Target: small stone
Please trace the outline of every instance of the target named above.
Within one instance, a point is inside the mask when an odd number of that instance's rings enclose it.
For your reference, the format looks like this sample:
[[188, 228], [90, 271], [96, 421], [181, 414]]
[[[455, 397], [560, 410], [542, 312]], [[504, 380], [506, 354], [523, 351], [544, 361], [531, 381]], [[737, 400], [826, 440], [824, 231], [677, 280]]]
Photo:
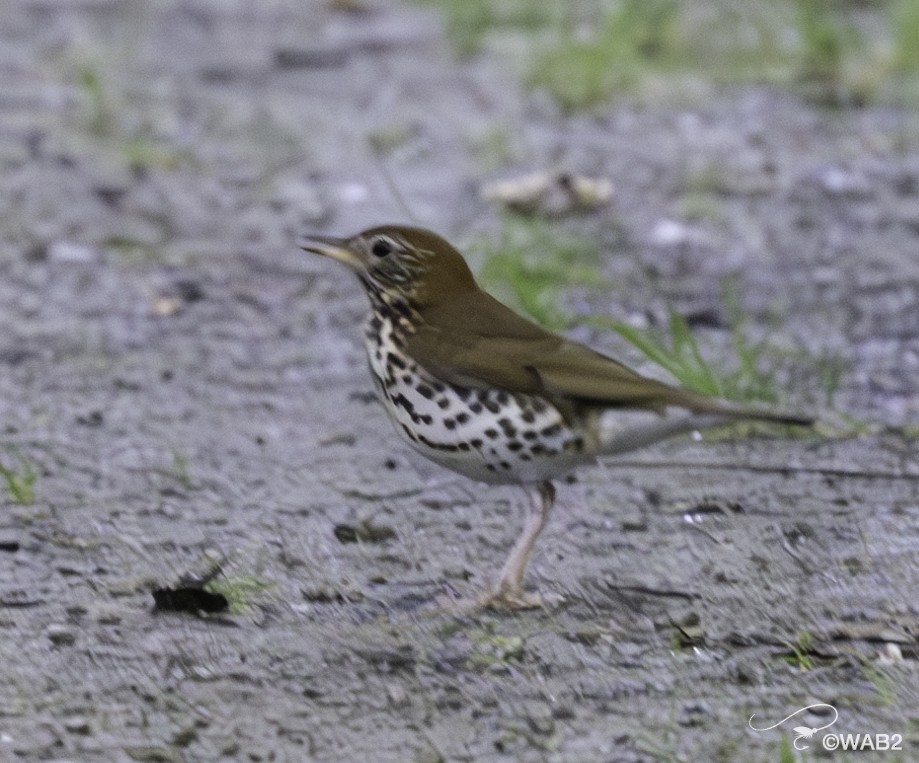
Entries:
[[865, 178], [841, 167], [831, 166], [819, 170], [816, 175], [816, 180], [819, 186], [827, 195], [859, 199], [873, 197], [873, 190]]
[[368, 520], [357, 522], [357, 525], [339, 524], [332, 529], [335, 536], [342, 544], [359, 542], [372, 543], [381, 543], [396, 537], [395, 529], [387, 525], [375, 524]]
[[445, 759], [443, 755], [437, 750], [432, 747], [429, 747], [417, 752], [413, 760], [413, 763], [444, 763]]
[[58, 646], [63, 646], [72, 645], [76, 639], [76, 635], [72, 629], [66, 625], [62, 624], [52, 624], [47, 627], [45, 631], [46, 637], [54, 644]]
[[546, 735], [551, 734], [555, 727], [555, 722], [552, 716], [551, 709], [546, 703], [533, 701], [526, 704], [525, 709], [526, 717], [528, 724], [533, 732]]
[[178, 751], [173, 751], [167, 748], [152, 746], [139, 746], [137, 747], [128, 747], [123, 750], [129, 758], [140, 763], [181, 763], [181, 757]]
[[218, 749], [220, 754], [227, 757], [234, 756], [239, 752], [240, 748], [239, 742], [235, 739], [227, 737], [223, 737], [217, 744]]
[[338, 198], [341, 203], [347, 205], [355, 205], [363, 203], [369, 196], [369, 190], [367, 186], [356, 182], [351, 182], [343, 184], [336, 189]]
[[387, 694], [389, 699], [390, 705], [397, 708], [407, 706], [409, 703], [409, 698], [407, 693], [401, 685], [397, 684], [391, 684], [387, 686]]
[[677, 221], [668, 219], [664, 219], [657, 222], [651, 232], [650, 237], [651, 243], [657, 246], [664, 247], [675, 247], [684, 245], [689, 243], [692, 234], [689, 227]]
[[711, 711], [705, 703], [697, 701], [685, 704], [680, 708], [679, 715], [677, 719], [678, 724], [685, 727], [698, 727], [703, 725], [707, 718], [711, 716]]
[[469, 581], [473, 576], [473, 572], [464, 566], [462, 565], [448, 565], [443, 568], [442, 574], [446, 579]]
[[72, 716], [64, 719], [63, 724], [64, 728], [69, 732], [73, 734], [89, 735], [91, 730], [88, 719], [82, 716]]
[[896, 663], [903, 662], [904, 659], [901, 648], [896, 643], [886, 643], [878, 652], [877, 662], [881, 665], [891, 665]]
[[179, 296], [157, 296], [151, 302], [150, 308], [151, 314], [157, 317], [171, 317], [178, 314], [185, 308], [186, 304]]
[[99, 606], [94, 611], [94, 616], [97, 623], [105, 625], [117, 625], [121, 623], [123, 618], [122, 610], [114, 607], [110, 608], [103, 606]]
[[84, 245], [72, 242], [62, 241], [56, 241], [49, 245], [46, 251], [47, 259], [52, 262], [69, 263], [90, 263], [95, 262], [98, 258], [98, 253], [94, 248]]
[[178, 747], [186, 747], [198, 738], [197, 730], [194, 726], [190, 726], [179, 731], [173, 736], [172, 743]]

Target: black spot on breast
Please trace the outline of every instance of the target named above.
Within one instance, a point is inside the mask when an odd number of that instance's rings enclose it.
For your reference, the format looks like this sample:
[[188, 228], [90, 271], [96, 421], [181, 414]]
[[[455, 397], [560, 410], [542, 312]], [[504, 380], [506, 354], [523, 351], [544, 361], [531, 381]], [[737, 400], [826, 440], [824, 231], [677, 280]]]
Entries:
[[419, 384], [416, 389], [419, 394], [423, 397], [427, 399], [432, 399], [434, 394], [433, 390], [428, 386], [424, 384]]
[[492, 428], [490, 428], [484, 431], [485, 436], [492, 440], [497, 439], [499, 435], [498, 431]]
[[497, 414], [502, 410], [501, 406], [496, 402], [486, 398], [483, 402], [484, 406], [492, 413]]
[[497, 467], [493, 464], [489, 463], [490, 464], [486, 464], [486, 466], [487, 470], [491, 472], [495, 472]]
[[517, 441], [513, 441], [508, 443], [507, 447], [511, 452], [515, 452], [520, 451], [523, 447], [522, 443]]
[[497, 403], [505, 407], [509, 402], [509, 397], [506, 391], [502, 390], [499, 390], [495, 398]]
[[378, 314], [374, 314], [369, 324], [370, 330], [375, 334], [381, 329], [382, 325], [382, 321]]
[[470, 449], [470, 444], [465, 442], [459, 442], [457, 446], [460, 451], [469, 451]]
[[511, 466], [507, 461], [501, 461], [500, 464], [501, 468], [505, 469], [506, 470], [510, 470]]
[[434, 390], [438, 393], [442, 393], [446, 390], [446, 386], [441, 382], [434, 381], [433, 386]]
[[516, 435], [516, 430], [513, 424], [510, 419], [506, 417], [502, 417], [497, 423], [501, 428], [504, 435], [508, 437], [512, 437]]
[[456, 426], [456, 422], [453, 418], [448, 418], [443, 420], [443, 424], [446, 429], [450, 430], [454, 430]]
[[456, 387], [453, 389], [461, 401], [466, 401], [471, 394], [471, 392], [468, 388]]
[[524, 440], [531, 441], [537, 439], [538, 435], [536, 431], [532, 430], [528, 430], [521, 433]]
[[449, 399], [445, 397], [438, 399], [437, 403], [438, 407], [445, 410], [449, 407], [450, 403]]
[[527, 409], [522, 412], [521, 417], [524, 422], [530, 424], [534, 423], [535, 419], [535, 415], [531, 409]]
[[551, 437], [559, 434], [562, 428], [560, 424], [557, 423], [546, 427], [541, 430], [540, 434], [545, 437]]
[[479, 414], [484, 410], [481, 404], [477, 402], [474, 402], [469, 405], [469, 410], [474, 414]]
[[406, 398], [404, 394], [400, 393], [399, 394], [391, 398], [393, 404], [406, 410], [414, 419], [415, 411], [413, 403]]
[[406, 364], [404, 360], [400, 356], [390, 352], [388, 355], [388, 363], [392, 366], [400, 370], [405, 370]]
[[543, 413], [548, 409], [548, 404], [540, 398], [533, 398], [532, 403], [533, 411], [538, 414]]
[[462, 425], [468, 422], [469, 418], [469, 414], [462, 412], [455, 417], [458, 424]]
[[422, 423], [426, 425], [431, 425], [433, 422], [433, 418], [431, 415], [425, 414], [423, 415], [419, 415], [418, 420]]
[[471, 446], [476, 449], [480, 448], [483, 444], [483, 440], [482, 440], [478, 438], [475, 438], [470, 441]]

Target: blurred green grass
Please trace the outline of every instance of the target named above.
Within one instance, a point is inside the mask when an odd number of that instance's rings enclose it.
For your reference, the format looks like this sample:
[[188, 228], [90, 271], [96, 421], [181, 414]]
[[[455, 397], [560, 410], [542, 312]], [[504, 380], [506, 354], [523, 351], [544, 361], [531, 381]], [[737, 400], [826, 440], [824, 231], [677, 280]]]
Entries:
[[448, 36], [460, 56], [470, 56], [486, 48], [505, 56], [529, 86], [549, 92], [566, 112], [588, 109], [620, 96], [689, 90], [700, 81], [715, 84], [755, 82], [794, 88], [809, 100], [828, 106], [857, 106], [873, 102], [900, 102], [919, 105], [919, 0], [773, 0], [761, 3], [738, 3], [722, 0], [694, 3], [683, 0], [574, 0], [564, 3], [547, 3], [542, 0], [417, 0], [442, 9]]
[[528, 315], [542, 325], [553, 330], [560, 330], [572, 325], [574, 318], [560, 304], [559, 290], [564, 286], [602, 286], [598, 268], [599, 253], [587, 238], [566, 232], [549, 221], [537, 217], [531, 218], [507, 212], [503, 217], [500, 235], [496, 240], [480, 239], [471, 245], [472, 250], [485, 260], [479, 274], [480, 281], [500, 299]]

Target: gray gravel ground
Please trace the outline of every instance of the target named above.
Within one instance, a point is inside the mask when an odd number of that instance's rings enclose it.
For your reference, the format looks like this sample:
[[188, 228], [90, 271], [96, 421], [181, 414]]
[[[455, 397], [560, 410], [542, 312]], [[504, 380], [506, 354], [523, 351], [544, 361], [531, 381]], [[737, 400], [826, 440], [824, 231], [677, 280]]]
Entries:
[[[365, 13], [335, 11], [326, 3], [138, 2], [15, 0], [2, 10], [0, 48], [0, 464], [35, 475], [33, 504], [4, 500], [0, 517], [0, 759], [76, 761], [777, 761], [794, 723], [760, 734], [747, 727], [750, 714], [769, 724], [813, 701], [838, 707], [838, 731], [902, 734], [902, 752], [826, 753], [815, 741], [800, 760], [919, 760], [919, 455], [919, 124], [914, 113], [891, 108], [823, 112], [786, 93], [755, 86], [714, 92], [683, 105], [612, 106], [595, 116], [564, 117], [489, 58], [459, 64], [449, 55], [437, 15], [392, 3]], [[524, 507], [513, 489], [485, 488], [417, 462], [372, 401], [357, 329], [365, 299], [347, 273], [299, 253], [294, 238], [306, 230], [351, 233], [367, 224], [406, 219], [385, 176], [392, 175], [416, 217], [462, 244], [498, 231], [498, 215], [477, 194], [486, 179], [549, 166], [611, 177], [618, 188], [611, 207], [577, 222], [602, 244], [609, 293], [570, 294], [572, 306], [621, 318], [662, 314], [667, 304], [701, 315], [719, 311], [721, 278], [736, 275], [751, 327], [805, 358], [837, 354], [850, 364], [830, 411], [812, 374], [785, 378], [791, 403], [868, 423], [859, 437], [672, 442], [589, 471], [561, 488], [557, 513], [535, 557], [530, 581], [566, 600], [554, 611], [462, 617], [432, 606], [439, 595], [469, 595], [485, 586], [517, 533]], [[151, 590], [207, 571], [215, 559], [249, 605], [238, 615], [153, 613]], [[686, 193], [716, 167], [715, 215], [685, 218]], [[614, 335], [582, 329], [574, 336], [635, 360]], [[364, 543], [340, 542], [344, 526], [377, 529]], [[699, 336], [716, 349], [730, 343], [717, 321]]]

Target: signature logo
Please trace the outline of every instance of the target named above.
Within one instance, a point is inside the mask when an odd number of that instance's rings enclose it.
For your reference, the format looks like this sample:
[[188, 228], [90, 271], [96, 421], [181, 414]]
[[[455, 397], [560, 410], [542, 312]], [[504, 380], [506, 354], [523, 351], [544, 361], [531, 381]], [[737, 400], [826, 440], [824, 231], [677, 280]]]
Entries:
[[751, 729], [758, 732], [767, 731], [778, 727], [795, 717], [807, 711], [819, 708], [830, 709], [834, 715], [833, 719], [825, 725], [816, 727], [802, 726], [797, 726], [792, 729], [796, 735], [793, 745], [796, 750], [803, 751], [810, 746], [804, 742], [812, 739], [816, 733], [832, 726], [838, 721], [839, 714], [835, 707], [826, 703], [815, 703], [799, 709], [771, 726], [758, 727], [753, 724], [755, 714], [751, 716], [748, 722]]

